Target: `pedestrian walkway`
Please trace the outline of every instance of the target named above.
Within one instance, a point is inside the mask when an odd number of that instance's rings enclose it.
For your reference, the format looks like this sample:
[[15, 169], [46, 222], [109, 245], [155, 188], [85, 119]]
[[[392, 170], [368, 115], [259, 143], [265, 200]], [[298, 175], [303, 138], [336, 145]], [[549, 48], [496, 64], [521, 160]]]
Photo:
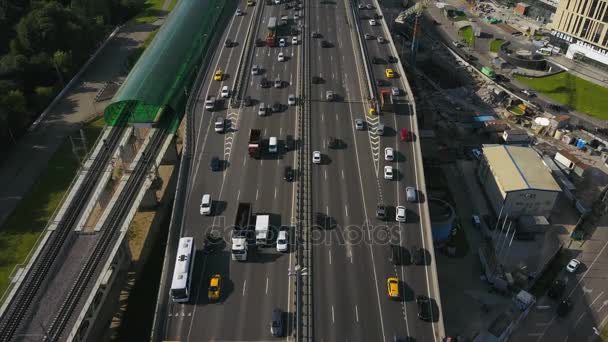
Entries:
[[[95, 97], [108, 81], [119, 82], [121, 78], [125, 77], [127, 71], [125, 67], [127, 58], [133, 49], [137, 47], [160, 25], [160, 21], [153, 24], [136, 24], [123, 27], [100, 52], [79, 79], [65, 95], [52, 109], [36, 129], [23, 136], [0, 163], [0, 226], [4, 223], [20, 201], [29, 191], [43, 172], [54, 153], [68, 136], [75, 133], [82, 124], [90, 119], [102, 114], [109, 101], [95, 102]], [[165, 4], [167, 7], [171, 0], [167, 0]]]

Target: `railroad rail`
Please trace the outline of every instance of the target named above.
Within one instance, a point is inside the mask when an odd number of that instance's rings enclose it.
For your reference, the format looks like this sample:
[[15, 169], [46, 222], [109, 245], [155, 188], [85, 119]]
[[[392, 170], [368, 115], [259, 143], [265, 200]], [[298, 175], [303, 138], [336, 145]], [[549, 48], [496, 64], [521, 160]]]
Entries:
[[81, 269], [76, 280], [72, 285], [65, 300], [61, 306], [46, 333], [48, 341], [58, 341], [69, 321], [91, 279], [102, 264], [111, 248], [115, 237], [120, 231], [121, 225], [129, 211], [135, 197], [149, 173], [150, 166], [162, 145], [163, 139], [166, 135], [166, 129], [157, 129], [142, 155], [142, 158], [130, 176], [124, 188], [114, 205], [110, 214], [104, 223], [101, 232], [101, 236], [90, 255]]
[[28, 314], [32, 303], [37, 298], [38, 290], [44, 282], [63, 246], [76, 224], [81, 213], [93, 192], [98, 179], [110, 160], [112, 153], [115, 149], [126, 126], [125, 122], [129, 116], [124, 114], [130, 112], [132, 108], [128, 105], [118, 124], [112, 128], [108, 138], [104, 143], [106, 148], [102, 149], [93, 162], [82, 184], [78, 189], [65, 214], [50, 237], [48, 242], [34, 262], [25, 276], [21, 285], [17, 290], [0, 321], [0, 342], [7, 342], [11, 340], [21, 324]]

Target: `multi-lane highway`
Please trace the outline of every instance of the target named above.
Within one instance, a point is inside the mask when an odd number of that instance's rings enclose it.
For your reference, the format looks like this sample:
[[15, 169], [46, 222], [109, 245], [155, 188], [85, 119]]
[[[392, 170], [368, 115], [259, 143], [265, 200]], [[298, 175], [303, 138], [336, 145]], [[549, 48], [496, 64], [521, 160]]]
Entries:
[[[423, 203], [408, 203], [405, 199], [405, 187], [419, 184], [418, 175], [423, 171], [416, 169], [414, 143], [400, 141], [398, 132], [404, 128], [412, 132], [413, 116], [408, 112], [398, 114], [367, 115], [370, 106], [357, 32], [354, 28], [354, 18], [349, 1], [321, 2], [310, 4], [310, 31], [321, 33], [321, 38], [311, 38], [311, 75], [320, 77], [324, 83], [312, 85], [311, 108], [312, 119], [311, 142], [313, 150], [322, 151], [323, 163], [313, 166], [313, 206], [318, 232], [313, 234], [314, 258], [313, 276], [315, 341], [377, 341], [409, 336], [421, 341], [432, 341], [440, 338], [434, 324], [418, 320], [415, 295], [433, 296], [428, 268], [423, 265], [409, 265], [408, 251], [414, 250], [413, 246], [428, 248], [424, 234], [429, 234], [428, 227], [423, 227], [419, 219]], [[386, 79], [385, 68], [397, 69], [388, 62], [389, 50], [386, 44], [378, 43], [377, 39], [365, 40], [368, 61], [374, 56], [384, 59], [383, 64], [373, 65], [372, 80], [384, 80], [387, 89], [394, 85], [404, 91], [399, 78]], [[389, 300], [387, 290], [387, 278], [394, 276], [400, 280], [401, 300]], [[393, 265], [389, 260], [390, 244], [402, 246], [404, 265]], [[358, 21], [362, 32], [378, 37], [385, 34], [380, 26], [370, 26], [368, 19]], [[395, 220], [395, 208], [398, 204], [407, 207], [407, 222], [398, 224]], [[375, 216], [376, 207], [382, 202], [389, 208], [387, 221], [378, 221]], [[383, 160], [385, 147], [392, 147], [396, 153], [395, 161], [390, 162]], [[395, 171], [394, 180], [384, 180], [384, 165], [391, 165]], [[329, 89], [338, 95], [338, 101], [327, 102], [325, 94]], [[364, 131], [355, 129], [355, 119], [366, 120]], [[358, 13], [372, 18], [376, 10], [356, 9]], [[339, 148], [327, 147], [331, 136], [340, 142]], [[385, 125], [385, 135], [379, 136], [376, 131], [378, 123]], [[330, 47], [322, 48], [320, 40], [328, 41]]]
[[[286, 10], [281, 6], [268, 6], [261, 2], [254, 6], [245, 7], [242, 1], [240, 9], [244, 12], [243, 16], [234, 16], [228, 24], [199, 93], [196, 107], [194, 160], [189, 183], [182, 236], [193, 236], [198, 250], [192, 285], [192, 296], [189, 304], [168, 303], [168, 316], [164, 321], [164, 340], [198, 341], [217, 340], [261, 340], [269, 338], [271, 313], [274, 308], [292, 312], [293, 292], [288, 272], [294, 253], [278, 253], [274, 246], [257, 250], [247, 262], [230, 261], [230, 227], [233, 223], [238, 202], [251, 203], [253, 213], [270, 213], [273, 226], [291, 225], [293, 221], [294, 183], [283, 180], [283, 168], [294, 163], [294, 151], [286, 151], [282, 146], [288, 135], [295, 137], [296, 107], [287, 105], [288, 94], [296, 94], [300, 53], [299, 44], [292, 44], [292, 36], [287, 37], [287, 47], [255, 47], [250, 60], [239, 61], [244, 38], [254, 19], [254, 11], [261, 11], [259, 29], [253, 38], [264, 38], [269, 18], [289, 14], [288, 26], [297, 27], [298, 22], [292, 18], [296, 10]], [[217, 105], [214, 111], [205, 110], [204, 103], [208, 95], [220, 99], [221, 88], [227, 84], [232, 90], [239, 62], [246, 74], [243, 98], [250, 95], [253, 105], [229, 108], [227, 100]], [[265, 140], [274, 135], [279, 141], [279, 153], [271, 154], [264, 150], [260, 160], [249, 157], [247, 150], [250, 129], [260, 129]], [[214, 228], [222, 232], [226, 242], [221, 252], [203, 256], [200, 252], [204, 234]], [[211, 304], [206, 297], [209, 279], [214, 274], [220, 274], [223, 279], [220, 302]], [[203, 216], [198, 213], [202, 194], [210, 194], [213, 200], [213, 216]], [[261, 102], [271, 105], [278, 101], [282, 106], [281, 111], [258, 116], [258, 107]], [[225, 117], [228, 123], [226, 133], [216, 134], [213, 126], [217, 117]], [[282, 88], [262, 88], [259, 83], [262, 78], [282, 81]], [[222, 171], [210, 171], [210, 160], [217, 156], [222, 162]], [[221, 69], [225, 75], [222, 81], [213, 80], [214, 71]], [[253, 65], [261, 66], [261, 75], [252, 75], [250, 70]], [[238, 43], [232, 47], [225, 47], [223, 43], [227, 38]], [[279, 63], [277, 55], [282, 52], [287, 59]]]
[[[162, 340], [198, 341], [217, 340], [268, 340], [271, 309], [279, 308], [286, 312], [287, 336], [292, 334], [294, 291], [288, 272], [295, 263], [295, 253], [277, 253], [273, 246], [256, 251], [247, 262], [230, 261], [230, 229], [239, 202], [252, 203], [253, 213], [271, 213], [273, 226], [295, 224], [296, 183], [283, 180], [284, 167], [295, 163], [295, 151], [282, 148], [288, 135], [298, 139], [296, 127], [298, 111], [305, 107], [311, 115], [310, 147], [322, 152], [322, 163], [312, 165], [313, 224], [312, 236], [313, 337], [314, 341], [389, 341], [395, 336], [409, 336], [421, 341], [438, 341], [441, 336], [435, 324], [418, 320], [415, 295], [434, 297], [436, 290], [430, 280], [430, 253], [426, 253], [426, 265], [410, 265], [408, 253], [418, 247], [429, 249], [429, 227], [422, 225], [420, 217], [425, 209], [423, 192], [418, 203], [405, 201], [405, 186], [419, 187], [422, 171], [414, 161], [418, 156], [413, 142], [401, 141], [398, 132], [403, 128], [413, 131], [414, 117], [407, 109], [399, 114], [366, 115], [372, 103], [368, 82], [386, 81], [386, 88], [397, 87], [405, 94], [400, 76], [386, 80], [385, 68], [389, 67], [389, 45], [362, 39], [365, 32], [381, 37], [384, 30], [356, 17], [363, 12], [370, 17], [376, 10], [357, 10], [349, 0], [323, 1], [303, 1], [301, 9], [292, 9], [295, 3], [276, 5], [259, 2], [254, 6], [240, 8], [245, 14], [230, 19], [199, 90], [195, 109], [194, 148], [181, 236], [195, 236], [196, 254], [190, 302], [174, 303], [165, 295], [166, 315], [159, 320]], [[288, 42], [285, 47], [255, 46], [250, 58], [240, 60], [247, 30], [255, 29], [253, 38], [264, 39], [270, 17], [289, 17], [277, 32]], [[229, 108], [227, 99], [212, 111], [205, 110], [205, 100], [210, 96], [220, 99], [222, 86], [234, 89], [239, 65], [245, 74], [242, 97], [251, 97], [253, 105]], [[274, 135], [279, 141], [279, 154], [264, 152], [261, 160], [249, 157], [247, 147], [250, 129], [260, 129], [265, 140]], [[201, 253], [203, 237], [211, 230], [221, 231], [226, 243], [221, 251], [208, 255]], [[207, 301], [209, 278], [218, 273], [223, 277], [221, 297], [218, 303]], [[397, 277], [400, 281], [400, 300], [388, 300], [387, 277]], [[210, 194], [213, 200], [213, 216], [200, 216], [199, 207], [203, 194]], [[402, 247], [402, 265], [395, 265], [389, 261], [390, 244]], [[260, 117], [257, 110], [262, 102], [269, 105], [279, 102], [282, 109]], [[395, 223], [395, 208], [398, 204], [407, 207], [407, 222]], [[225, 117], [229, 123], [226, 133], [216, 133], [213, 128], [217, 117]], [[297, 89], [307, 89], [306, 96], [295, 106], [286, 105], [289, 94], [302, 96]], [[389, 208], [386, 221], [376, 220], [376, 207], [381, 202]], [[392, 165], [395, 171], [394, 181], [384, 180], [384, 165]], [[384, 147], [392, 147], [396, 153], [394, 162], [384, 161]], [[210, 171], [210, 162], [215, 156], [222, 161], [221, 171]], [[387, 64], [375, 65], [365, 71], [373, 56], [380, 56]], [[365, 130], [355, 130], [355, 119], [366, 121]], [[385, 135], [379, 136], [375, 130], [381, 122], [385, 127]], [[302, 80], [302, 62], [312, 79]], [[224, 77], [219, 81], [213, 79], [216, 70], [222, 70]], [[265, 89], [259, 84], [263, 77], [273, 84]], [[251, 74], [253, 64], [261, 68], [260, 76]], [[223, 44], [226, 39], [238, 42], [230, 48]], [[335, 100], [327, 101], [327, 91], [334, 91]], [[287, 56], [285, 61], [278, 61], [279, 52]], [[275, 88], [273, 82], [281, 80], [281, 88]], [[297, 36], [297, 44], [292, 44], [294, 29]], [[305, 60], [301, 42], [307, 47]], [[339, 143], [329, 147], [331, 140]], [[357, 32], [357, 20], [362, 30]]]

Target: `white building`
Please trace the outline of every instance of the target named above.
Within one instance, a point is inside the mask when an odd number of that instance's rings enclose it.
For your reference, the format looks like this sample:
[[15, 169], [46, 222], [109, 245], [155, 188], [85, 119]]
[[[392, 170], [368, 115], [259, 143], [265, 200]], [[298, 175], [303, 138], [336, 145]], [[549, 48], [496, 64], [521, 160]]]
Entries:
[[527, 147], [500, 145], [483, 145], [483, 155], [478, 172], [479, 179], [497, 215], [507, 215], [511, 218], [516, 218], [522, 215], [549, 217], [559, 194], [561, 190], [539, 155], [532, 149]]

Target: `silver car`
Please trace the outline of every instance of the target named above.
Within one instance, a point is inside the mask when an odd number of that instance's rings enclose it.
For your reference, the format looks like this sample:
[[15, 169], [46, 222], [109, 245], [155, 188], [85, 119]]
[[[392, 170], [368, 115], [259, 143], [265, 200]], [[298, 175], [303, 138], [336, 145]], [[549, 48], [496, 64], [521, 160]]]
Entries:
[[329, 101], [333, 101], [335, 97], [334, 92], [330, 90], [326, 91], [326, 100]]
[[363, 130], [364, 128], [364, 121], [361, 119], [356, 119], [355, 122], [355, 129], [358, 130]]
[[292, 106], [296, 104], [296, 98], [294, 94], [289, 94], [288, 99], [288, 105]]
[[406, 187], [406, 198], [408, 202], [416, 202], [417, 200], [417, 192], [415, 188], [413, 187]]

